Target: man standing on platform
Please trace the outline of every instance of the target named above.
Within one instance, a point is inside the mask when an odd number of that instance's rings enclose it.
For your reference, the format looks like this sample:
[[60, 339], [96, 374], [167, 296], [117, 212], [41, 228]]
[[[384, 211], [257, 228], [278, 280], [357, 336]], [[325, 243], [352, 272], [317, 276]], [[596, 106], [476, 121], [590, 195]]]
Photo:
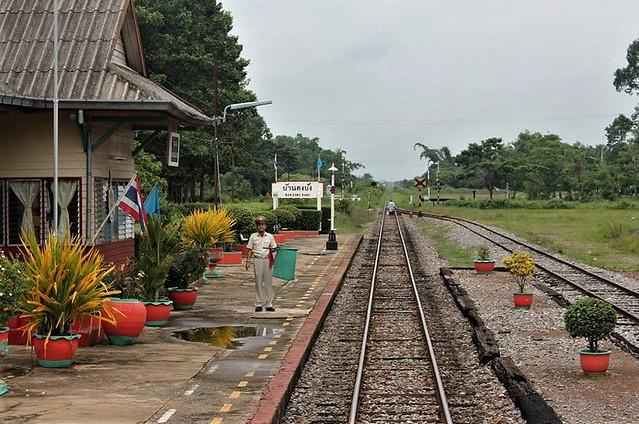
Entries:
[[255, 312], [261, 312], [264, 305], [267, 311], [275, 311], [273, 304], [274, 293], [273, 292], [272, 282], [274, 257], [274, 252], [277, 245], [272, 235], [266, 232], [266, 227], [267, 219], [263, 216], [259, 216], [254, 220], [258, 231], [250, 235], [247, 247], [249, 248], [245, 268], [249, 271], [249, 262], [253, 259], [256, 295]]

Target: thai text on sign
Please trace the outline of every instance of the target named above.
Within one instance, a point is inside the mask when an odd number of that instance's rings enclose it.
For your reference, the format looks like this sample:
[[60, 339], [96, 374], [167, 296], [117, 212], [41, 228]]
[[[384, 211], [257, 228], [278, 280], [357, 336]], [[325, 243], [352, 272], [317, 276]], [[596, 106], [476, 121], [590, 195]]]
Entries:
[[273, 196], [281, 199], [286, 198], [323, 198], [323, 183], [314, 181], [287, 181], [285, 182], [280, 182], [272, 183], [272, 190]]

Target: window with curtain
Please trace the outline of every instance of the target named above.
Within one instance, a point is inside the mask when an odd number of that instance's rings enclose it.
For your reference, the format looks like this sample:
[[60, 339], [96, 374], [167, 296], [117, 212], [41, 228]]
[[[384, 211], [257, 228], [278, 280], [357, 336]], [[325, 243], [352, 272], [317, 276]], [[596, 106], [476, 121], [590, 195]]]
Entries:
[[[0, 201], [3, 212], [0, 216], [2, 223], [0, 227], [0, 243], [7, 245], [21, 245], [20, 236], [22, 229], [33, 229], [39, 242], [47, 238], [49, 231], [53, 229], [53, 179], [7, 179], [0, 181]], [[64, 231], [68, 229], [74, 235], [80, 234], [80, 221], [81, 206], [80, 197], [80, 178], [65, 179], [59, 179], [59, 196], [58, 200], [59, 230]]]
[[6, 207], [8, 234], [8, 244], [20, 245], [20, 235], [22, 230], [33, 230], [38, 241], [40, 241], [42, 226], [42, 180], [7, 180], [7, 186]]
[[[74, 236], [80, 233], [80, 179], [59, 179], [58, 186], [58, 233], [63, 234], [68, 230]], [[44, 199], [44, 212], [46, 217], [45, 222], [44, 234], [46, 238], [53, 226], [53, 211], [52, 206], [54, 202], [53, 185], [53, 180], [49, 180], [45, 182], [46, 188], [46, 195]]]

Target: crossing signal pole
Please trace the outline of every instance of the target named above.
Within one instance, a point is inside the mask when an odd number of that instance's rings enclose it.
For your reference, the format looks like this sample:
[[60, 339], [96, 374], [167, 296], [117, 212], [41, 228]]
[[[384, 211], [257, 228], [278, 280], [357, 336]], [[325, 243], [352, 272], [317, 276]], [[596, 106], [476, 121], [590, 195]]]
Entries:
[[429, 185], [428, 178], [423, 178], [415, 177], [414, 180], [414, 185], [416, 188], [418, 192], [419, 204], [418, 216], [422, 217], [422, 190], [428, 187]]

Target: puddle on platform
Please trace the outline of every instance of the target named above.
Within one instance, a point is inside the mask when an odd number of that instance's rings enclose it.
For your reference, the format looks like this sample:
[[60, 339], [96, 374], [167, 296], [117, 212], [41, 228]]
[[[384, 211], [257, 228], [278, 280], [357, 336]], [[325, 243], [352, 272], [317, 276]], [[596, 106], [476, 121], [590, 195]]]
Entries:
[[275, 328], [259, 326], [255, 327], [249, 326], [222, 326], [218, 327], [203, 327], [186, 330], [173, 333], [174, 337], [188, 341], [206, 343], [210, 345], [227, 349], [236, 349], [244, 345], [245, 343], [236, 339], [242, 339], [248, 337], [262, 337], [271, 335], [277, 332]]

